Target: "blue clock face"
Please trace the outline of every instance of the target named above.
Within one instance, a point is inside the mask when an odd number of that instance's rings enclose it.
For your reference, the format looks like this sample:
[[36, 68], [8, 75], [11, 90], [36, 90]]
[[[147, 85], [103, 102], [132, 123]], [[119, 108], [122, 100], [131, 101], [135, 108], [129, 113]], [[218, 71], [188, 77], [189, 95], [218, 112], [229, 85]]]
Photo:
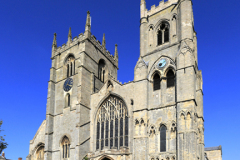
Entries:
[[159, 69], [160, 68], [163, 68], [166, 64], [166, 60], [165, 59], [161, 59], [158, 64]]
[[68, 92], [72, 87], [73, 85], [73, 79], [72, 78], [68, 78], [65, 82], [63, 87], [64, 91]]

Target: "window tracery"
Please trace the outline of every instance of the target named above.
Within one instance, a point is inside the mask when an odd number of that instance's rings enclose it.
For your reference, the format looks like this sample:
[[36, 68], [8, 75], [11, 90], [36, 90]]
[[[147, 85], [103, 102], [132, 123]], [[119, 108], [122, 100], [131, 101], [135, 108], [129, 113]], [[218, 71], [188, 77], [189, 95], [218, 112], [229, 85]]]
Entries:
[[75, 59], [72, 55], [68, 57], [66, 61], [66, 65], [65, 63], [67, 70], [67, 77], [69, 77], [75, 74]]
[[105, 100], [100, 107], [97, 114], [97, 121], [96, 134], [97, 132], [96, 141], [96, 148], [97, 150], [107, 148], [115, 148], [119, 149], [122, 145], [128, 147], [129, 127], [129, 119], [128, 115], [127, 108], [123, 101], [117, 97], [113, 96], [111, 96]]
[[43, 146], [39, 147], [39, 149], [37, 151], [37, 155], [36, 153], [37, 157], [37, 160], [44, 160], [44, 146]]
[[70, 156], [70, 143], [69, 138], [65, 136], [62, 141], [62, 158], [69, 158]]
[[159, 28], [157, 33], [158, 35], [157, 34], [158, 40], [158, 45], [161, 45], [167, 42], [169, 42], [169, 24], [166, 22], [162, 22]]

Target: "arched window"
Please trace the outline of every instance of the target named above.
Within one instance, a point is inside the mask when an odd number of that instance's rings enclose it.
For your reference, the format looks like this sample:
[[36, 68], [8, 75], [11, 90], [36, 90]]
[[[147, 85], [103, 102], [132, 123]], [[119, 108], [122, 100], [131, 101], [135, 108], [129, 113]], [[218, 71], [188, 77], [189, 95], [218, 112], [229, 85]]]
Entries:
[[166, 131], [167, 129], [165, 125], [162, 125], [160, 128], [160, 152], [166, 152]]
[[98, 67], [98, 75], [99, 81], [100, 79], [103, 83], [105, 79], [105, 68], [106, 70], [105, 65], [106, 67], [105, 62], [102, 58], [99, 62]]
[[70, 156], [70, 142], [68, 137], [64, 136], [63, 140], [62, 141], [62, 158], [69, 158]]
[[37, 152], [36, 156], [37, 154], [37, 160], [44, 160], [44, 146], [42, 146], [38, 148]]
[[169, 24], [167, 22], [163, 22], [163, 24], [162, 22], [158, 30], [158, 34], [157, 32], [158, 36], [157, 36], [158, 38], [158, 45], [161, 45], [167, 42], [169, 42]]
[[175, 76], [172, 70], [169, 70], [167, 73], [167, 88], [175, 86]]
[[117, 97], [113, 96], [111, 96], [105, 100], [100, 107], [97, 113], [97, 118], [96, 116], [97, 121], [96, 128], [96, 148], [97, 150], [101, 150], [104, 148], [114, 148], [118, 149], [122, 146], [124, 146], [128, 147], [129, 127], [129, 119], [128, 115], [127, 108], [123, 101]]
[[67, 73], [67, 77], [69, 77], [75, 74], [75, 59], [71, 54], [66, 60], [66, 62], [65, 63], [67, 72], [65, 73]]
[[160, 79], [160, 78], [159, 74], [156, 73], [153, 78], [153, 90], [156, 91], [154, 90], [159, 90], [161, 87], [160, 82], [161, 84]]
[[175, 36], [176, 36], [177, 26], [177, 19], [175, 14], [172, 19], [172, 28], [171, 26], [172, 30], [172, 35]]
[[65, 108], [70, 107], [71, 103], [69, 102], [71, 102], [70, 98], [70, 94], [67, 94], [65, 98]]

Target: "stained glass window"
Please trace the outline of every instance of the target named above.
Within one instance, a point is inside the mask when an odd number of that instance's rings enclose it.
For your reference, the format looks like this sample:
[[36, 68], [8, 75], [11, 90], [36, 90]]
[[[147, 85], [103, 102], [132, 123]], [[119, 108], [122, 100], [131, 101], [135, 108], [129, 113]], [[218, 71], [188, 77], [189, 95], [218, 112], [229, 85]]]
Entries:
[[105, 100], [100, 107], [97, 114], [96, 137], [96, 149], [100, 149], [99, 148], [99, 144], [102, 147], [100, 147], [102, 150], [105, 146], [106, 147], [110, 146], [110, 148], [113, 148], [113, 146], [118, 149], [122, 146], [128, 146], [128, 135], [129, 133], [128, 128], [129, 124], [127, 108], [122, 100], [114, 96], [111, 96]]

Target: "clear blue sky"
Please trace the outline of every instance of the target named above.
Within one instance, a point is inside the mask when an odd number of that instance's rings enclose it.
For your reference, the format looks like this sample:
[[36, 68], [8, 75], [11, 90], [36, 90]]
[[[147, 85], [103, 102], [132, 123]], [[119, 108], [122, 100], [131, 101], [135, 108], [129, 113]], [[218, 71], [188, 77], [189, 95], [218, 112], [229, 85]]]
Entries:
[[[0, 117], [3, 121], [4, 134], [9, 145], [5, 152], [8, 159], [17, 160], [18, 157], [25, 159], [29, 151], [29, 142], [34, 136], [40, 125], [45, 118], [47, 91], [51, 62], [50, 58], [53, 33], [57, 32], [57, 40], [58, 46], [66, 43], [69, 27], [72, 27], [72, 33], [73, 37], [84, 32], [87, 10], [90, 10], [92, 19], [92, 33], [96, 36], [98, 40], [102, 41], [102, 34], [106, 32], [106, 37], [107, 49], [114, 54], [114, 45], [116, 42], [119, 46], [119, 66], [118, 79], [123, 82], [132, 81], [134, 76], [134, 67], [139, 56], [139, 27], [140, 13], [139, 8], [140, 0], [53, 0], [2, 0], [0, 7], [0, 52], [2, 59], [0, 63], [0, 75], [1, 92]], [[239, 93], [240, 89], [239, 63], [240, 55], [239, 48], [240, 38], [240, 24], [239, 11], [240, 1], [236, 0], [227, 1], [225, 0], [211, 0], [207, 1], [199, 0], [193, 0], [194, 9], [195, 27], [198, 39], [198, 45], [199, 67], [203, 72], [205, 131], [205, 143], [206, 147], [223, 145], [223, 159], [235, 159], [240, 156], [240, 134], [239, 115], [240, 107], [239, 103], [240, 95]], [[148, 9], [154, 4], [158, 5], [159, 0], [146, 0]]]

